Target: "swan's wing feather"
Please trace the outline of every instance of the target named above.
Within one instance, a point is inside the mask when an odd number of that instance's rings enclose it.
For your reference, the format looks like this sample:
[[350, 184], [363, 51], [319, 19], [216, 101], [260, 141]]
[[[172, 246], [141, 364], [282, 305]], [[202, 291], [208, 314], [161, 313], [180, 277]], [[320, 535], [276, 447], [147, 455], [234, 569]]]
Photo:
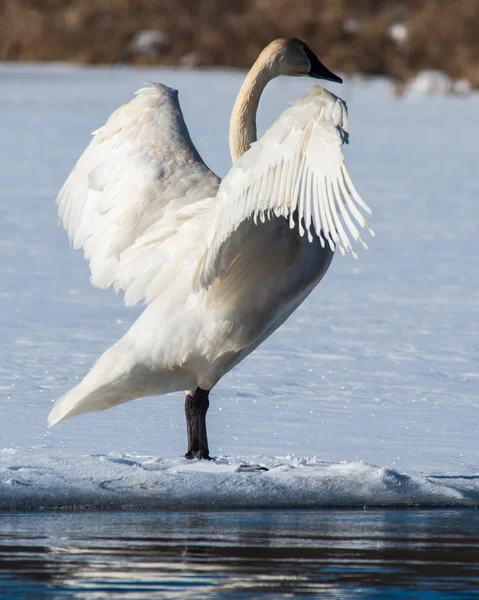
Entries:
[[342, 253], [351, 252], [355, 257], [350, 238], [362, 242], [358, 228], [368, 228], [360, 210], [371, 212], [357, 193], [346, 170], [341, 146], [349, 140], [346, 103], [321, 87], [314, 87], [309, 94], [283, 113], [276, 123], [235, 164], [221, 183], [216, 199], [214, 214], [208, 235], [208, 247], [197, 276], [200, 285], [207, 287], [223, 272], [222, 250], [244, 221], [284, 216], [289, 219], [290, 228], [296, 228], [301, 236], [306, 235], [310, 241], [315, 234], [323, 245], [328, 244], [334, 250], [337, 246]]
[[[159, 84], [138, 91], [135, 98], [115, 111], [104, 126], [93, 132], [94, 137], [63, 186], [57, 198], [58, 214], [74, 248], [83, 248], [85, 257], [90, 261], [92, 284], [103, 289], [112, 285], [117, 289], [125, 290], [127, 302], [131, 304], [148, 295], [147, 282], [141, 270], [147, 266], [150, 277], [162, 269], [163, 254], [160, 241], [153, 245], [148, 242], [153, 228], [159, 240], [171, 237], [184, 221], [184, 215], [194, 215], [196, 210], [187, 210], [191, 204], [216, 194], [219, 180], [204, 163], [195, 148], [188, 133], [179, 104], [176, 91]], [[135, 293], [127, 293], [132, 285]], [[175, 218], [183, 210], [183, 217]]]

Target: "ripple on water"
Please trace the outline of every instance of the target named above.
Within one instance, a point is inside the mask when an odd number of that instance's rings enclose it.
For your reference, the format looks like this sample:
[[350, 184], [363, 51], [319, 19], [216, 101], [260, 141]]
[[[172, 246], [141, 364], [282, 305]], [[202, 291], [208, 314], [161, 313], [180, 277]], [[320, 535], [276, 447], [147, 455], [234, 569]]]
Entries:
[[256, 598], [265, 594], [275, 598], [291, 597], [352, 598], [376, 597], [387, 598], [428, 598], [455, 599], [479, 597], [479, 512], [464, 510], [293, 511], [248, 511], [226, 512], [37, 514], [0, 516], [0, 588], [3, 597], [41, 598], [48, 597], [157, 599], [162, 598]]

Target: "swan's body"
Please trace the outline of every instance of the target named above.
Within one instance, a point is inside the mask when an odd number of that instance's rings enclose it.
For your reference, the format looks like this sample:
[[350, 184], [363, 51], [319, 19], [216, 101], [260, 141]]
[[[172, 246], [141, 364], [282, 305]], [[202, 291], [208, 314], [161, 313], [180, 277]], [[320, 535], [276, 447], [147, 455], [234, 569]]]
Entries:
[[[332, 260], [334, 249], [352, 250], [340, 216], [356, 240], [360, 238], [346, 207], [362, 227], [366, 225], [354, 202], [367, 209], [354, 190], [344, 166], [340, 143], [347, 139], [347, 114], [344, 102], [318, 86], [288, 109], [256, 145], [255, 115], [260, 95], [268, 80], [280, 74], [299, 74], [313, 67], [314, 54], [296, 39], [275, 41], [262, 54], [246, 79], [233, 111], [229, 140], [235, 164], [222, 182], [208, 169], [191, 143], [175, 91], [159, 84], [139, 91], [135, 99], [118, 109], [97, 133], [61, 190], [57, 201], [60, 218], [75, 248], [82, 247], [90, 263], [93, 285], [124, 290], [127, 305], [145, 299], [148, 306], [124, 337], [103, 354], [82, 382], [59, 400], [49, 415], [49, 424], [83, 413], [102, 410], [138, 397], [191, 389], [187, 401], [189, 456], [203, 457], [208, 454], [204, 421], [208, 392], [222, 377], [280, 326], [320, 281]], [[196, 403], [202, 416], [190, 417]], [[318, 62], [327, 78], [337, 78]], [[205, 432], [196, 435], [195, 426]]]

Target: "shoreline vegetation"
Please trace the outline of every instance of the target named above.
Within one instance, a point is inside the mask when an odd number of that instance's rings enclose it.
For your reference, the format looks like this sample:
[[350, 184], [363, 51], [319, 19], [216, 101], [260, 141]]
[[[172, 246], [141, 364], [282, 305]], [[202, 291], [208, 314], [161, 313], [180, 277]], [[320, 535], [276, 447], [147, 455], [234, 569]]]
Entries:
[[346, 74], [378, 75], [387, 76], [400, 88], [418, 74], [426, 70], [440, 71], [455, 81], [465, 81], [471, 89], [479, 89], [479, 0], [334, 0], [0, 0], [0, 61], [53, 62], [57, 61], [84, 64], [126, 64], [195, 67], [216, 66], [248, 69], [264, 46], [276, 37], [295, 36], [307, 42], [330, 69]]

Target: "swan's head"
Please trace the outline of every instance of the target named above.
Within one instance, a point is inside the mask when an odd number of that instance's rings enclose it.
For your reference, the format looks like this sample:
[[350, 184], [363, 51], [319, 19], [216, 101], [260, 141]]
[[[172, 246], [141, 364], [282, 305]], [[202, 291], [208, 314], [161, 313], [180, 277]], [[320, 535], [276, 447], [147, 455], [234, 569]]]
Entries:
[[270, 66], [276, 75], [299, 76], [309, 76], [314, 78], [326, 80], [338, 83], [342, 83], [342, 79], [333, 73], [324, 65], [320, 61], [307, 44], [296, 38], [288, 38], [274, 40], [263, 50], [261, 58], [270, 64]]

